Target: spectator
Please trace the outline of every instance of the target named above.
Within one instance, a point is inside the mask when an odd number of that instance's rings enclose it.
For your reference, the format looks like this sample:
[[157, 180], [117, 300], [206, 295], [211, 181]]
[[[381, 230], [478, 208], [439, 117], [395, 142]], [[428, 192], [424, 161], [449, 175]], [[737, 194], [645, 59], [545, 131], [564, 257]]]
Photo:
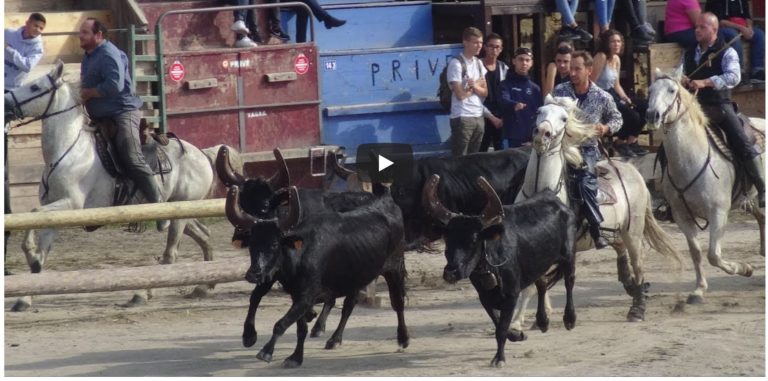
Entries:
[[558, 44], [556, 52], [555, 61], [548, 64], [543, 85], [542, 94], [544, 97], [550, 93], [556, 85], [568, 81], [570, 76], [570, 69], [571, 55], [573, 51], [573, 47], [570, 42], [565, 41]]
[[[742, 33], [742, 38], [751, 42], [750, 61], [751, 68], [750, 79], [754, 82], [764, 82], [765, 78], [764, 68], [765, 54], [765, 39], [764, 32], [760, 29], [754, 26], [750, 13], [748, 0], [707, 0], [705, 7], [705, 11], [713, 13], [720, 21], [720, 25], [721, 36], [726, 43], [735, 37], [738, 33]], [[744, 62], [743, 55], [743, 47], [741, 41], [737, 41], [732, 46], [737, 52], [740, 62]]]
[[592, 40], [593, 36], [585, 30], [579, 26], [575, 19], [575, 15], [579, 4], [579, 0], [556, 0], [557, 11], [562, 15], [562, 27], [559, 33], [560, 39], [569, 40], [581, 39], [585, 43]]
[[450, 119], [451, 135], [449, 139], [453, 156], [457, 157], [470, 153], [478, 152], [484, 132], [483, 100], [488, 94], [485, 78], [486, 71], [481, 62], [476, 56], [483, 47], [483, 36], [480, 30], [473, 27], [469, 27], [464, 30], [462, 35], [463, 51], [456, 57], [449, 61], [447, 71], [447, 79], [452, 91]]
[[502, 124], [501, 113], [501, 109], [499, 105], [500, 95], [500, 86], [502, 81], [507, 77], [508, 67], [504, 62], [498, 59], [503, 49], [503, 41], [501, 36], [495, 33], [491, 33], [486, 39], [485, 48], [485, 54], [482, 60], [484, 66], [486, 70], [485, 78], [488, 92], [484, 102], [484, 133], [480, 148], [480, 152], [487, 152], [492, 143], [495, 152], [502, 149], [501, 132]]
[[611, 95], [625, 123], [617, 133], [617, 138], [614, 148], [622, 157], [633, 157], [645, 155], [649, 152], [638, 145], [637, 140], [645, 122], [639, 113], [633, 109], [633, 102], [626, 94], [619, 80], [619, 75], [621, 67], [620, 55], [623, 50], [623, 39], [619, 31], [611, 29], [601, 34], [600, 38], [599, 49], [594, 58], [593, 70], [590, 79], [599, 87]]
[[630, 27], [630, 36], [635, 44], [640, 45], [645, 45], [653, 41], [656, 35], [655, 31], [650, 24], [646, 22], [647, 18], [646, 0], [618, 0], [619, 10], [622, 10], [626, 20]]
[[[316, 0], [298, 0], [309, 6], [312, 12], [318, 20], [324, 23], [327, 30], [335, 27], [339, 27], [345, 24], [346, 20], [338, 19], [329, 14]], [[298, 10], [296, 16], [296, 23], [297, 30], [296, 43], [306, 42], [306, 33], [309, 19], [309, 15], [302, 10]]]
[[697, 43], [695, 36], [695, 24], [697, 19], [701, 13], [700, 5], [698, 0], [668, 0], [665, 10], [664, 33], [664, 37], [666, 41], [678, 43], [685, 49], [693, 48]]
[[[141, 149], [139, 126], [141, 115], [139, 108], [144, 103], [132, 92], [132, 82], [127, 55], [106, 39], [107, 26], [93, 18], [88, 18], [82, 23], [79, 33], [80, 46], [86, 51], [81, 66], [81, 101], [92, 120], [97, 122], [101, 119], [112, 121], [116, 127], [114, 142], [120, 160], [127, 174], [134, 182], [148, 202], [159, 203], [164, 201], [162, 190], [153, 172], [147, 164]], [[162, 231], [167, 229], [170, 223], [168, 220], [157, 220], [157, 230]]]
[[739, 83], [741, 72], [737, 54], [732, 47], [725, 47], [724, 41], [718, 37], [718, 19], [713, 13], [705, 12], [700, 15], [696, 24], [696, 36], [698, 43], [695, 48], [687, 50], [680, 61], [683, 72], [682, 84], [695, 94], [702, 110], [712, 125], [718, 127], [725, 135], [738, 164], [757, 189], [759, 207], [764, 209], [765, 193], [764, 169], [760, 153], [749, 141], [736, 113], [731, 97], [731, 89]]
[[531, 144], [532, 134], [535, 124], [537, 112], [543, 101], [540, 88], [529, 76], [529, 72], [533, 64], [533, 57], [530, 49], [522, 47], [515, 50], [513, 62], [514, 71], [509, 73], [507, 77], [501, 84], [501, 103], [503, 114], [504, 135], [510, 148], [518, 147]]
[[[12, 29], [6, 28], [4, 35], [5, 40], [4, 67], [5, 72], [4, 92], [6, 93], [19, 87], [29, 73], [37, 64], [43, 56], [43, 43], [41, 35], [46, 25], [46, 18], [41, 13], [32, 13], [26, 21], [25, 25], [18, 29]], [[8, 168], [8, 134], [9, 124], [5, 117], [4, 130], [4, 195], [5, 214], [11, 214]], [[10, 231], [4, 231], [4, 238], [5, 251], [7, 260], [7, 242], [10, 235]], [[11, 274], [5, 266], [5, 275]]]
[[[241, 48], [245, 48], [258, 46], [262, 41], [255, 18], [253, 9], [237, 10], [233, 11], [235, 21], [230, 29], [236, 33], [236, 38], [235, 47]], [[270, 34], [284, 41], [290, 38], [281, 28], [280, 16], [280, 12], [279, 8], [271, 8], [269, 11], [269, 28]], [[255, 4], [254, 0], [228, 0], [228, 5], [238, 6], [251, 5]], [[268, 0], [269, 3], [273, 3], [277, 0]]]
[[[593, 57], [586, 51], [577, 51], [572, 54], [570, 81], [557, 85], [553, 91], [553, 97], [568, 97], [577, 101], [577, 105], [587, 122], [594, 124], [596, 130], [602, 135], [617, 132], [622, 124], [621, 113], [617, 110], [612, 97], [589, 80], [593, 65]], [[603, 220], [596, 198], [597, 194], [597, 177], [595, 171], [595, 165], [601, 157], [598, 147], [597, 139], [593, 139], [580, 147], [585, 163], [583, 168], [573, 168], [571, 172], [583, 204], [582, 213], [589, 223], [589, 230], [597, 250], [609, 245], [607, 241], [600, 233], [600, 224]]]
[[595, 11], [601, 33], [607, 31], [610, 27], [615, 6], [616, 0], [595, 0]]

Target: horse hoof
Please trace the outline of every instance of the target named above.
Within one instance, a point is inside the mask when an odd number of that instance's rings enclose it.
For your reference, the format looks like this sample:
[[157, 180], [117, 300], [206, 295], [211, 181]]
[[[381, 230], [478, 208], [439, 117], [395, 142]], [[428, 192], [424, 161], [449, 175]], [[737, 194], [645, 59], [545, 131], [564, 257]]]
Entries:
[[289, 358], [289, 359], [284, 360], [283, 364], [282, 362], [282, 367], [286, 369], [293, 369], [297, 368], [301, 366], [301, 362], [294, 360]]
[[30, 266], [31, 273], [40, 273], [42, 270], [42, 266], [39, 261], [34, 261]]
[[636, 315], [630, 312], [627, 316], [627, 321], [630, 322], [642, 322], [644, 321], [644, 317], [642, 316]]
[[525, 341], [527, 338], [524, 332], [514, 329], [509, 331], [507, 337], [509, 341], [514, 342]]
[[704, 301], [703, 297], [699, 295], [693, 294], [692, 294], [688, 296], [686, 303], [689, 304], [695, 305], [696, 304], [702, 304]]
[[193, 291], [185, 296], [186, 299], [200, 299], [205, 298], [209, 296], [208, 291], [200, 286], [198, 286], [193, 289]]
[[752, 266], [748, 265], [746, 265], [746, 269], [744, 275], [746, 277], [751, 277], [753, 274], [753, 270]]
[[272, 354], [270, 354], [263, 351], [265, 350], [261, 350], [256, 356], [256, 358], [266, 362], [271, 362], [272, 360]]
[[143, 297], [138, 295], [134, 295], [130, 301], [124, 304], [118, 306], [126, 308], [131, 308], [145, 305], [147, 304], [147, 300]]
[[331, 350], [341, 346], [341, 342], [340, 340], [330, 339], [326, 342], [325, 349], [327, 350]]
[[17, 300], [17, 302], [12, 306], [11, 311], [14, 312], [20, 312], [27, 311], [31, 306], [30, 304], [22, 300]]

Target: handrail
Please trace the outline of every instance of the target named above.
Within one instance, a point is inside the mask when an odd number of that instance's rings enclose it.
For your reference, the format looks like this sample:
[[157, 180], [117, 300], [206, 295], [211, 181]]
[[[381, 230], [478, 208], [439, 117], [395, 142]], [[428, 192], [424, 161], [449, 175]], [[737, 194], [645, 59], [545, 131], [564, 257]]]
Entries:
[[167, 121], [166, 98], [164, 81], [165, 73], [165, 69], [163, 66], [163, 61], [162, 22], [166, 16], [173, 15], [199, 13], [207, 13], [237, 10], [241, 10], [279, 8], [285, 7], [294, 8], [302, 8], [309, 14], [310, 33], [311, 41], [315, 41], [314, 16], [310, 7], [304, 3], [296, 2], [287, 2], [285, 3], [277, 3], [234, 6], [215, 7], [175, 10], [165, 12], [160, 15], [155, 24], [155, 31], [156, 44], [155, 42], [157, 60], [156, 64], [158, 77], [158, 87], [161, 106], [159, 112], [161, 134], [166, 132]]

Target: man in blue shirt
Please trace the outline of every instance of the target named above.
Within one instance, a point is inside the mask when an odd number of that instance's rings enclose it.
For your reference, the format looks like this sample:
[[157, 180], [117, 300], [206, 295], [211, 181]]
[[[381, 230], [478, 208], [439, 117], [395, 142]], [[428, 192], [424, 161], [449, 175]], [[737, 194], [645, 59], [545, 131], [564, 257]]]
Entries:
[[530, 49], [522, 47], [515, 50], [513, 62], [514, 70], [509, 72], [506, 79], [501, 84], [501, 102], [503, 125], [503, 134], [508, 143], [508, 147], [513, 148], [531, 144], [533, 130], [535, 126], [537, 109], [542, 106], [541, 88], [530, 79], [529, 72], [533, 63], [532, 53]]
[[[89, 18], [81, 24], [79, 32], [80, 46], [86, 51], [81, 66], [81, 100], [91, 118], [95, 120], [104, 119], [113, 121], [117, 131], [114, 141], [120, 159], [128, 175], [133, 180], [149, 202], [164, 202], [162, 191], [152, 171], [147, 164], [142, 153], [139, 132], [141, 100], [132, 91], [132, 81], [130, 76], [127, 55], [113, 44], [105, 39], [107, 30], [104, 24], [93, 18]], [[166, 220], [158, 220], [157, 225], [158, 230], [165, 230], [170, 222]]]

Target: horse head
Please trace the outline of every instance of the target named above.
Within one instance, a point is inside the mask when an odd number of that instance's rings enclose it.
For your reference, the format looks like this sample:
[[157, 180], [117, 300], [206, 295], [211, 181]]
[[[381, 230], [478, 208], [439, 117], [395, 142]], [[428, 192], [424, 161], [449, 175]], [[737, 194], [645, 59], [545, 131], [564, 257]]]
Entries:
[[565, 97], [555, 97], [547, 95], [543, 106], [538, 109], [536, 123], [533, 133], [533, 146], [538, 155], [551, 154], [558, 150], [564, 152], [567, 160], [575, 165], [580, 165], [582, 160], [578, 147], [598, 134], [590, 124], [585, 123], [575, 100]]
[[646, 117], [648, 124], [648, 128], [653, 131], [659, 130], [662, 124], [671, 124], [681, 116], [681, 111], [684, 111], [681, 106], [683, 96], [688, 95], [680, 82], [682, 74], [679, 69], [667, 74], [663, 73], [656, 67], [654, 81], [649, 89], [649, 99]]
[[64, 71], [64, 63], [58, 59], [50, 73], [45, 76], [40, 77], [16, 89], [5, 94], [5, 109], [6, 119], [14, 120], [29, 117], [43, 119], [59, 111], [64, 107], [57, 105], [55, 96], [64, 83], [63, 75]]

